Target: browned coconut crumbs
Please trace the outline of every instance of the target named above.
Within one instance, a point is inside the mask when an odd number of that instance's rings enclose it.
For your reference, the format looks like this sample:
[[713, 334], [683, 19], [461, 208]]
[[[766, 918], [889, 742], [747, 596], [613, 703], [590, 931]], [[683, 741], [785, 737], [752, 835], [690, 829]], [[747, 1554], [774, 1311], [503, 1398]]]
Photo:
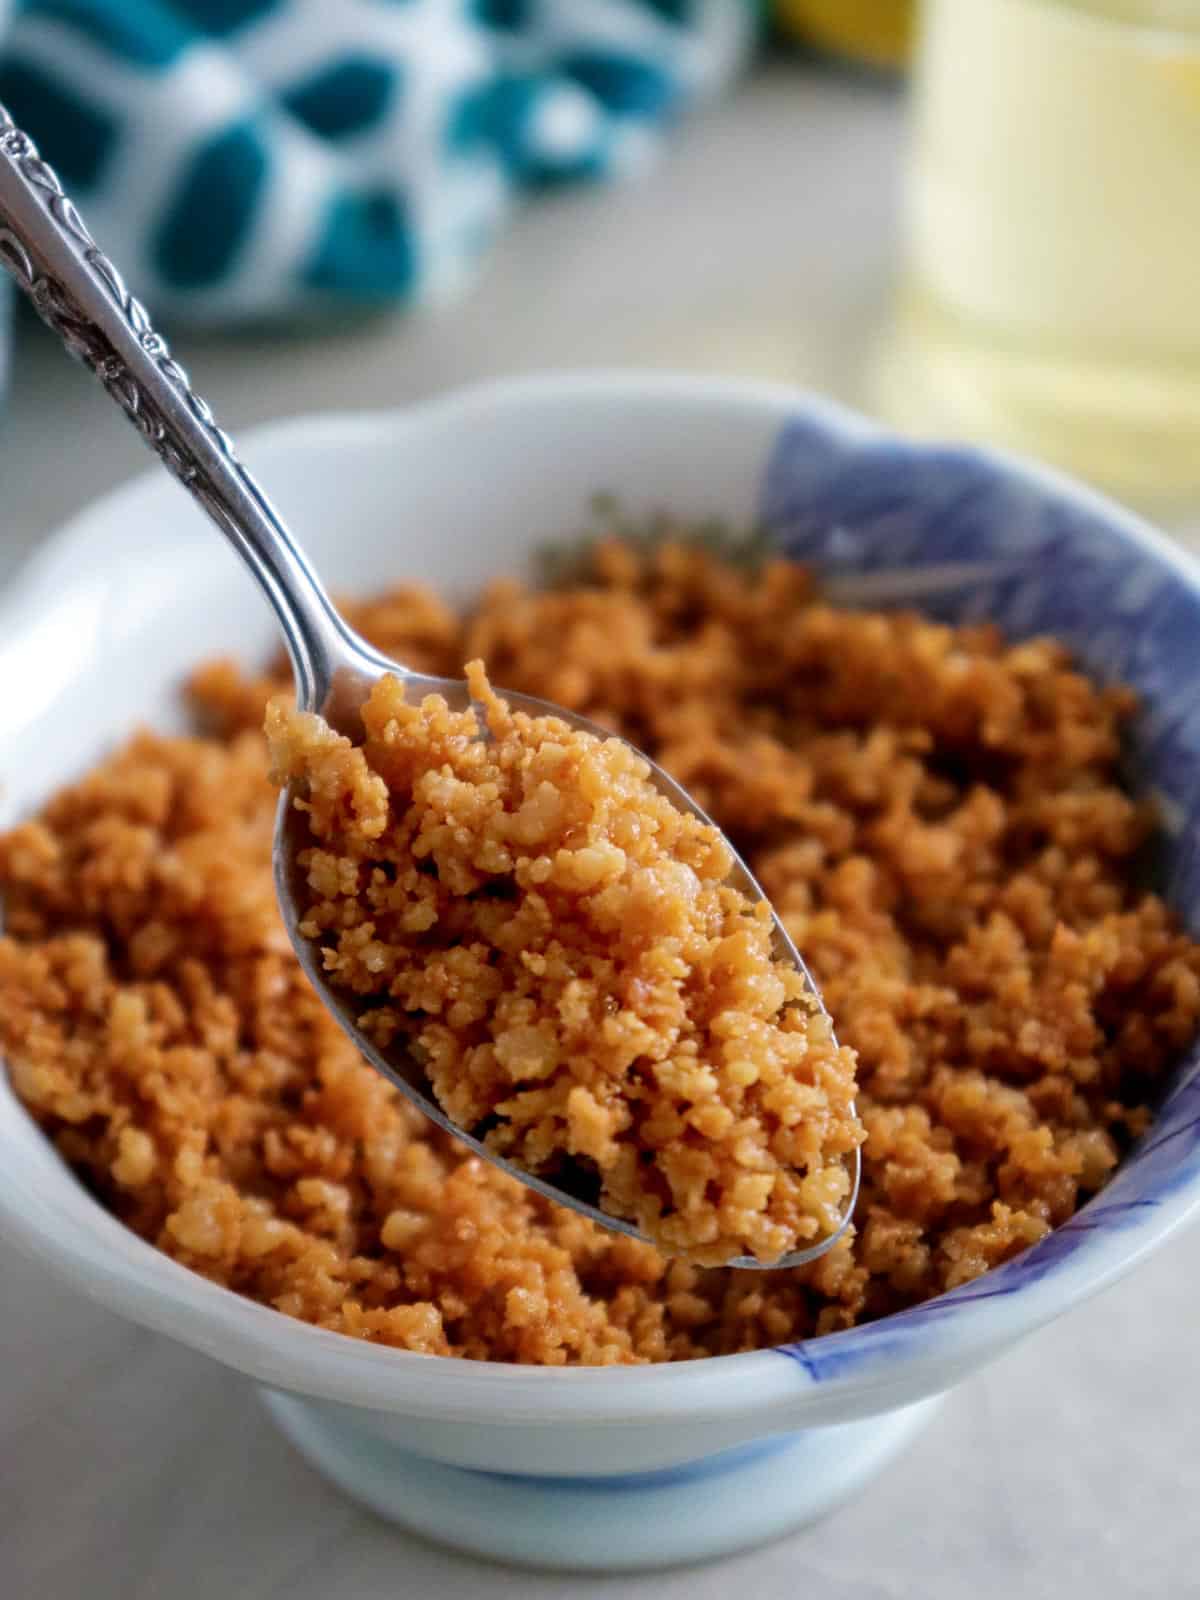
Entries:
[[1038, 1239], [1102, 1186], [1200, 1022], [1200, 951], [1134, 874], [1150, 820], [1118, 783], [1118, 744], [1132, 695], [1091, 686], [1053, 640], [1007, 645], [991, 626], [947, 627], [910, 614], [841, 613], [815, 598], [806, 573], [781, 560], [749, 575], [677, 542], [644, 557], [614, 542], [571, 587], [542, 593], [499, 582], [461, 619], [424, 590], [400, 589], [354, 611], [353, 621], [391, 657], [448, 676], [481, 655], [501, 684], [548, 698], [623, 731], [685, 784], [744, 854], [814, 969], [842, 1042], [858, 1051], [859, 1107], [867, 1132], [856, 1231], [814, 1266], [780, 1273], [696, 1268], [561, 1211], [439, 1133], [358, 1057], [303, 980], [275, 910], [270, 865], [274, 801], [261, 725], [268, 697], [287, 685], [283, 670], [250, 680], [226, 662], [197, 673], [192, 692], [208, 736], [184, 739], [141, 734], [0, 842], [8, 935], [0, 944], [0, 1033], [17, 1091], [98, 1198], [140, 1234], [213, 1281], [320, 1326], [414, 1350], [544, 1364], [661, 1361], [747, 1350], [880, 1317], [977, 1276]]
[[714, 1266], [748, 1253], [767, 1263], [836, 1231], [852, 1186], [845, 1158], [861, 1139], [853, 1109], [854, 1068], [792, 962], [774, 959], [771, 911], [728, 882], [733, 858], [719, 831], [673, 805], [649, 780], [647, 764], [619, 738], [600, 739], [551, 717], [511, 711], [473, 662], [466, 678], [488, 722], [484, 739], [474, 709], [452, 711], [440, 695], [410, 705], [396, 676], [380, 679], [362, 709], [364, 739], [360, 746], [279, 698], [267, 710], [267, 736], [276, 782], [297, 781], [294, 804], [305, 814], [313, 847], [300, 851], [302, 936], [317, 941], [331, 984], [363, 1001], [358, 1021], [378, 1047], [417, 1049], [437, 1100], [451, 1120], [524, 1169], [552, 1179], [579, 1167], [600, 1177], [600, 1208], [635, 1225], [667, 1254]]

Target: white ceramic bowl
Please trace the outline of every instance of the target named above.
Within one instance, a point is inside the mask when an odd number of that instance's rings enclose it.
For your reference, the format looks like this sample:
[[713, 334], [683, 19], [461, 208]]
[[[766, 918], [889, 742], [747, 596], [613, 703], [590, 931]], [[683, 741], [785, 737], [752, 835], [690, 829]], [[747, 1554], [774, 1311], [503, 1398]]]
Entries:
[[[544, 1370], [429, 1358], [377, 1347], [297, 1323], [194, 1276], [124, 1229], [85, 1194], [0, 1083], [0, 1227], [86, 1294], [249, 1375], [264, 1386], [271, 1413], [303, 1452], [351, 1493], [408, 1527], [477, 1552], [525, 1562], [602, 1570], [661, 1564], [729, 1551], [812, 1519], [852, 1492], [905, 1443], [947, 1386], [1126, 1270], [1169, 1234], [1200, 1201], [1200, 1073], [1186, 1065], [1149, 1138], [1102, 1195], [1033, 1251], [956, 1293], [860, 1330], [778, 1350], [655, 1368]], [[904, 598], [944, 615], [995, 615], [1017, 634], [1052, 627], [1076, 646], [1094, 671], [1131, 678], [1147, 696], [1140, 761], [1177, 830], [1170, 885], [1181, 912], [1200, 927], [1200, 587], [1183, 557], [1130, 516], [1063, 481], [984, 453], [903, 446], [859, 420], [789, 390], [686, 379], [614, 375], [521, 381], [470, 392], [406, 414], [312, 418], [261, 430], [243, 446], [333, 588], [360, 592], [409, 575], [464, 597], [489, 575], [523, 569], [536, 549], [584, 527], [595, 492], [614, 492], [627, 510], [765, 523], [779, 542], [871, 601]], [[178, 724], [177, 684], [197, 658], [224, 651], [259, 660], [273, 642], [272, 623], [250, 580], [180, 491], [158, 470], [90, 507], [45, 548], [0, 609], [0, 682], [0, 743], [8, 818], [25, 811], [139, 723]]]

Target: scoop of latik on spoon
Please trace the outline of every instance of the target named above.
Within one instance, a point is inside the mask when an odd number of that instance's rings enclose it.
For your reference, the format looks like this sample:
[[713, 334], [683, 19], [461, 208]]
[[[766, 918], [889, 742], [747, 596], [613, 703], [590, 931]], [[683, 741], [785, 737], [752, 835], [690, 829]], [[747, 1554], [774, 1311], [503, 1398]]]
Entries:
[[[360, 710], [376, 680], [389, 673], [401, 679], [411, 697], [440, 694], [454, 711], [472, 705], [467, 683], [415, 673], [372, 650], [338, 615], [308, 561], [179, 366], [112, 264], [98, 249], [51, 168], [41, 160], [33, 143], [0, 106], [0, 262], [72, 355], [88, 366], [169, 470], [207, 513], [253, 573], [280, 623], [293, 669], [299, 708], [319, 713], [335, 730], [355, 740], [361, 736]], [[307, 843], [305, 815], [283, 796], [275, 834], [275, 877], [282, 915], [299, 960], [319, 996], [365, 1057], [432, 1120], [535, 1190], [606, 1228], [640, 1238], [633, 1224], [603, 1212], [585, 1198], [503, 1160], [447, 1117], [434, 1100], [419, 1055], [402, 1044], [381, 1050], [360, 1030], [352, 1001], [331, 987], [315, 943], [300, 933], [302, 882], [297, 856]], [[861, 1163], [857, 1147], [849, 1157], [849, 1190], [839, 1227], [809, 1247], [781, 1257], [772, 1267], [794, 1267], [817, 1259], [840, 1238], [850, 1223], [858, 1192]], [[539, 716], [554, 715], [574, 728], [606, 739], [613, 735], [576, 714], [525, 695], [505, 694], [511, 708]], [[651, 762], [651, 782], [680, 810], [708, 820], [685, 791]], [[776, 955], [798, 967], [817, 1006], [821, 997], [777, 916], [773, 919]], [[764, 896], [736, 854], [730, 882], [756, 903]], [[753, 1269], [765, 1264], [740, 1256], [728, 1264]]]

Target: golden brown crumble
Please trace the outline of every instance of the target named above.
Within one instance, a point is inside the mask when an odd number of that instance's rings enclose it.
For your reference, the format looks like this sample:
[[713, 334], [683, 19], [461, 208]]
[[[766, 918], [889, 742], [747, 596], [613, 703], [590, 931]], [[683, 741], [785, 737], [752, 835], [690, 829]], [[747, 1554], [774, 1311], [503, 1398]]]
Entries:
[[300, 852], [302, 935], [317, 943], [330, 982], [359, 1001], [359, 1023], [378, 1046], [418, 1050], [437, 1100], [452, 1121], [525, 1170], [554, 1179], [567, 1167], [599, 1177], [601, 1209], [632, 1222], [667, 1254], [712, 1266], [749, 1253], [766, 1263], [837, 1231], [851, 1189], [846, 1157], [862, 1138], [853, 1110], [853, 1056], [838, 1045], [793, 962], [775, 959], [770, 909], [729, 882], [733, 856], [718, 830], [672, 804], [649, 780], [647, 764], [619, 738], [599, 739], [556, 718], [511, 711], [472, 662], [467, 682], [489, 725], [484, 739], [473, 708], [453, 711], [439, 694], [410, 705], [396, 676], [379, 679], [362, 709], [364, 740], [357, 745], [280, 697], [267, 708], [267, 736], [276, 782], [296, 782], [295, 804], [306, 816], [312, 846]]
[[260, 722], [284, 674], [249, 680], [228, 663], [202, 669], [191, 687], [207, 738], [137, 737], [0, 842], [8, 935], [0, 944], [0, 1032], [18, 1093], [99, 1198], [136, 1231], [210, 1279], [324, 1327], [414, 1350], [544, 1364], [660, 1361], [747, 1350], [880, 1317], [978, 1275], [1034, 1242], [1102, 1185], [1200, 1021], [1200, 951], [1135, 875], [1150, 819], [1118, 783], [1118, 745], [1133, 697], [1089, 684], [1053, 640], [1007, 645], [993, 627], [948, 627], [911, 615], [840, 612], [820, 602], [803, 570], [781, 561], [748, 575], [677, 543], [645, 557], [612, 543], [572, 588], [544, 593], [497, 583], [465, 618], [411, 587], [357, 608], [353, 620], [390, 656], [447, 676], [482, 655], [499, 683], [557, 701], [624, 732], [693, 791], [749, 861], [815, 971], [842, 1041], [857, 1051], [866, 1146], [856, 1233], [812, 1267], [781, 1273], [700, 1269], [596, 1228], [542, 1200], [437, 1132], [360, 1060], [304, 982], [278, 921], [269, 864], [274, 802]]

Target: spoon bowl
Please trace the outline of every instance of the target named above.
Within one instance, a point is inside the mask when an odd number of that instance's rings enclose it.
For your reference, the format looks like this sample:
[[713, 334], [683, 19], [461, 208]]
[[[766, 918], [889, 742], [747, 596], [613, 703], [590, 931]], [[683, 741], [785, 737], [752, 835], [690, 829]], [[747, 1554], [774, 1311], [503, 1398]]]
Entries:
[[[645, 1236], [628, 1221], [599, 1209], [584, 1191], [595, 1186], [584, 1168], [564, 1173], [553, 1183], [503, 1158], [445, 1115], [434, 1097], [419, 1052], [407, 1047], [381, 1049], [359, 1026], [354, 1000], [329, 982], [317, 943], [303, 935], [305, 873], [299, 864], [301, 853], [312, 844], [305, 812], [297, 807], [292, 787], [282, 794], [277, 814], [273, 860], [276, 891], [284, 923], [300, 965], [325, 1006], [356, 1045], [356, 1049], [429, 1118], [487, 1160], [552, 1201], [568, 1206], [602, 1227], [640, 1240]], [[316, 681], [320, 704], [301, 704], [301, 710], [317, 711], [334, 730], [356, 742], [362, 737], [360, 709], [378, 678], [390, 674], [402, 680], [409, 700], [417, 701], [426, 695], [441, 695], [453, 712], [475, 707], [466, 681], [415, 673], [377, 653], [338, 618], [342, 642], [329, 641], [323, 657], [329, 674]], [[819, 1258], [842, 1236], [852, 1219], [861, 1177], [861, 1157], [857, 1146], [849, 1157], [850, 1191], [838, 1228], [806, 1248], [788, 1253], [768, 1266], [746, 1255], [725, 1262], [735, 1268], [770, 1270], [802, 1266]], [[574, 729], [600, 739], [619, 737], [591, 720], [546, 700], [505, 690], [502, 695], [512, 710], [540, 717], [553, 716]], [[640, 750], [636, 753], [648, 764], [650, 782], [679, 810], [691, 813], [708, 826], [715, 826], [684, 788]], [[808, 993], [826, 1015], [820, 992], [779, 917], [772, 908], [774, 955], [800, 970]], [[729, 882], [751, 901], [765, 900], [763, 892], [741, 857], [734, 851]], [[485, 721], [479, 716], [480, 737], [488, 737]]]
[[[253, 575], [275, 612], [291, 659], [299, 709], [319, 714], [338, 732], [355, 739], [361, 734], [360, 709], [377, 679], [392, 672], [417, 696], [438, 692], [458, 711], [472, 704], [466, 682], [417, 675], [374, 651], [339, 616], [304, 553], [223, 432], [116, 269], [95, 243], [51, 167], [0, 105], [0, 261], [71, 354], [89, 367], [169, 470], [215, 523]], [[444, 1115], [431, 1097], [425, 1071], [413, 1050], [379, 1051], [363, 1033], [345, 1000], [329, 985], [315, 946], [300, 934], [298, 855], [306, 843], [303, 816], [287, 793], [281, 800], [275, 836], [275, 873], [282, 918], [303, 969], [321, 999], [366, 1058], [430, 1117], [487, 1159], [555, 1202], [568, 1206], [603, 1227], [641, 1238], [639, 1230], [594, 1206], [576, 1187], [553, 1184], [503, 1160]], [[849, 1225], [857, 1196], [862, 1161], [854, 1149], [848, 1199], [837, 1228], [809, 1248], [779, 1258], [772, 1268], [803, 1265], [828, 1251]], [[555, 716], [575, 728], [607, 739], [612, 734], [578, 716], [528, 696], [507, 696], [514, 709]], [[778, 917], [772, 913], [777, 956], [796, 966], [819, 1007], [821, 997]], [[651, 762], [651, 779], [675, 806], [710, 822], [682, 788]], [[765, 897], [737, 855], [730, 880], [752, 901]], [[758, 1268], [764, 1263], [740, 1257], [729, 1265]]]

